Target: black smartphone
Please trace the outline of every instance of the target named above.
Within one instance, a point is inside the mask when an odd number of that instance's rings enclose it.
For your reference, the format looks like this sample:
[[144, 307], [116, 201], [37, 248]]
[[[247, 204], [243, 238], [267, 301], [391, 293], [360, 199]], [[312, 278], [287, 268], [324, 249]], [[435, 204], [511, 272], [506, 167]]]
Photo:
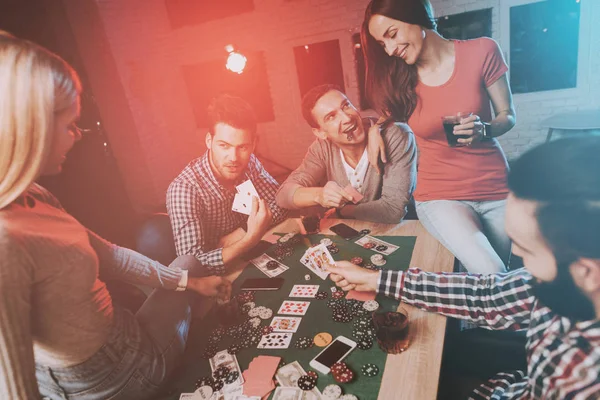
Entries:
[[350, 239], [356, 237], [360, 235], [360, 232], [343, 223], [340, 223], [330, 227], [329, 229], [333, 232], [345, 239]]
[[261, 255], [266, 252], [268, 248], [272, 246], [272, 244], [266, 241], [262, 240], [260, 242], [248, 251], [246, 253], [242, 254], [241, 258], [246, 261], [249, 261]]
[[251, 278], [245, 280], [241, 286], [240, 290], [276, 290], [280, 289], [283, 284], [284, 280], [283, 278]]

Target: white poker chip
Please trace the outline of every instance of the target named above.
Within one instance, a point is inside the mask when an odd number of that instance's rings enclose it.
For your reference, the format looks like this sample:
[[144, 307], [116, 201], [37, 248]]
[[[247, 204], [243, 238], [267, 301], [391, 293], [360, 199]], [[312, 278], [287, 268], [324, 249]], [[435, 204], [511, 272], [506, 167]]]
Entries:
[[333, 384], [329, 384], [331, 385], [326, 386], [323, 391], [322, 393], [323, 399], [328, 400], [335, 400], [339, 399], [342, 394], [342, 389], [340, 386]]
[[331, 292], [333, 293], [337, 292], [337, 288], [334, 286], [330, 288]]
[[320, 240], [320, 243], [326, 245], [324, 246], [329, 246], [333, 244], [332, 240], [329, 238], [324, 238]]
[[370, 257], [370, 259], [373, 264], [377, 266], [381, 266], [385, 265], [387, 261], [385, 259], [381, 254], [375, 254]]
[[259, 312], [259, 317], [264, 320], [269, 319], [273, 316], [273, 312], [271, 309], [262, 307], [264, 308]]
[[379, 308], [379, 304], [377, 301], [373, 300], [368, 300], [364, 302], [363, 307], [366, 310], [370, 312], [375, 311]]
[[249, 323], [255, 328], [256, 328], [261, 325], [261, 319], [262, 318], [256, 317], [249, 319]]
[[250, 309], [248, 313], [248, 316], [251, 317], [258, 317], [260, 313], [260, 307], [255, 307], [251, 309]]
[[206, 386], [202, 386], [195, 391], [194, 394], [195, 394], [194, 398], [202, 399], [203, 400], [207, 400], [211, 399], [213, 394], [213, 390], [211, 386], [205, 385]]
[[255, 302], [246, 302], [248, 303], [244, 303], [243, 306], [247, 306], [250, 309], [257, 307], [256, 306]]
[[307, 273], [304, 277], [305, 280], [308, 281], [311, 279], [310, 275], [308, 274]]
[[352, 394], [346, 394], [340, 397], [339, 396], [339, 400], [358, 400], [358, 397]]

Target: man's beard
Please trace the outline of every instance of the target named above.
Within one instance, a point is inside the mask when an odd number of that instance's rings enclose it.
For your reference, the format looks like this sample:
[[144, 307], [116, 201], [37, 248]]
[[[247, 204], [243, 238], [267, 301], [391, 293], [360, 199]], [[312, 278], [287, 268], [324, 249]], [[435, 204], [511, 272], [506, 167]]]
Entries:
[[556, 266], [558, 271], [556, 278], [550, 282], [538, 282], [533, 280], [531, 284], [534, 295], [539, 299], [540, 303], [549, 308], [555, 313], [561, 316], [577, 321], [583, 321], [596, 319], [595, 309], [593, 303], [582, 293], [580, 288], [575, 283], [569, 271], [570, 263], [560, 263]]

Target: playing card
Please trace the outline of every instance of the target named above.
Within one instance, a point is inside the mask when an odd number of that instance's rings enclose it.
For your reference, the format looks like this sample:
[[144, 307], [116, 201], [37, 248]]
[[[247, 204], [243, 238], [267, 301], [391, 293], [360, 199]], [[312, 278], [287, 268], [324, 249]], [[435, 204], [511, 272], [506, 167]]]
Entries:
[[301, 260], [301, 262], [322, 279], [326, 279], [329, 274], [325, 266], [334, 264], [335, 262], [333, 258], [327, 248], [324, 244], [319, 244], [319, 245], [309, 248]]
[[236, 193], [231, 210], [248, 215], [249, 215], [251, 211], [252, 201], [252, 197], [241, 193]]
[[[276, 277], [290, 268], [282, 264], [266, 254], [262, 254], [262, 255], [251, 260], [250, 262], [258, 268], [262, 272], [269, 277]], [[278, 264], [276, 268], [269, 269], [268, 264], [271, 260], [272, 261]]]
[[292, 315], [305, 315], [310, 304], [310, 302], [306, 301], [295, 301], [285, 300], [280, 307], [277, 314]]
[[343, 188], [345, 192], [352, 196], [353, 200], [353, 203], [357, 203], [361, 201], [362, 200], [364, 196], [359, 192], [350, 184]]
[[277, 316], [273, 318], [273, 319], [270, 325], [273, 328], [274, 332], [290, 332], [294, 333], [297, 332], [300, 323], [303, 318], [297, 317], [283, 317]]
[[294, 285], [289, 295], [289, 297], [312, 298], [314, 298], [319, 289], [319, 285]]
[[262, 349], [285, 349], [289, 347], [292, 337], [292, 333], [272, 333], [263, 336], [257, 347], [257, 348]]
[[254, 197], [260, 198], [251, 180], [247, 180], [241, 184], [236, 187], [236, 191], [241, 194], [249, 196], [251, 199], [251, 196], [256, 196]]
[[389, 255], [398, 249], [399, 247], [369, 235], [366, 235], [357, 240], [355, 243], [361, 246], [380, 253], [385, 255]]

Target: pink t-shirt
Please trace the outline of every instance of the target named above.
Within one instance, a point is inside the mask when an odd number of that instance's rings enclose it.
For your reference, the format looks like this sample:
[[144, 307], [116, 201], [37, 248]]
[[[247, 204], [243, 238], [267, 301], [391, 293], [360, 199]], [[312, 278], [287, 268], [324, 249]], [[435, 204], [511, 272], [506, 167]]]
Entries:
[[440, 86], [432, 87], [419, 82], [416, 88], [418, 99], [417, 107], [408, 122], [416, 137], [419, 153], [417, 186], [414, 196], [417, 201], [442, 200], [460, 200], [483, 201], [505, 199], [508, 193], [506, 179], [508, 168], [507, 161], [497, 139], [481, 142], [469, 147], [450, 147], [445, 136], [442, 121], [442, 116], [455, 115], [459, 112], [471, 112], [479, 116], [483, 122], [489, 122], [492, 118], [490, 99], [486, 89], [506, 73], [508, 69], [497, 43], [488, 37], [465, 41], [455, 41], [455, 64], [453, 74], [447, 82]]

